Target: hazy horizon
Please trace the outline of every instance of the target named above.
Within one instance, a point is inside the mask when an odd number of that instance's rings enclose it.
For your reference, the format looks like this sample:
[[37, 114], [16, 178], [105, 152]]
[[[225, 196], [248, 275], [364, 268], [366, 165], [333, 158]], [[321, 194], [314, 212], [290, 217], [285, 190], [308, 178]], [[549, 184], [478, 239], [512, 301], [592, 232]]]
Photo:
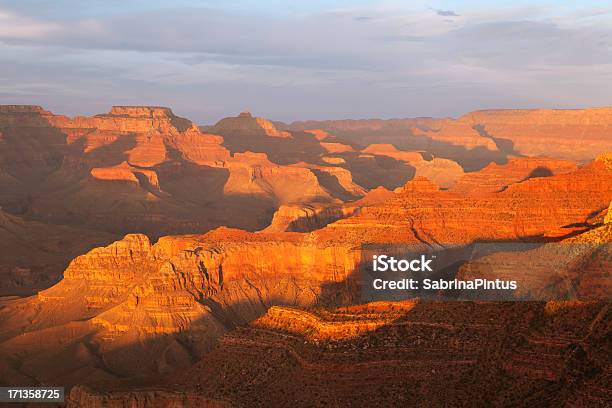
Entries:
[[422, 118], [445, 119], [458, 119], [462, 116], [469, 113], [478, 111], [517, 110], [536, 110], [540, 109], [555, 110], [574, 110], [597, 109], [612, 109], [612, 105], [592, 106], [559, 108], [551, 107], [543, 107], [523, 108], [519, 107], [507, 108], [492, 107], [467, 111], [454, 116], [436, 116], [430, 115], [383, 117], [334, 117], [312, 118], [299, 118], [292, 120], [283, 120], [272, 117], [262, 116], [256, 111], [243, 110], [226, 114], [207, 122], [203, 122], [195, 120], [186, 115], [183, 115], [171, 106], [145, 104], [137, 105], [109, 105], [107, 109], [100, 111], [76, 114], [72, 115], [64, 112], [52, 110], [46, 106], [38, 104], [26, 103], [5, 104], [0, 102], [0, 106], [5, 105], [23, 105], [38, 106], [56, 115], [65, 116], [71, 118], [80, 116], [89, 117], [110, 112], [112, 107], [116, 106], [121, 107], [140, 107], [163, 108], [168, 108], [177, 116], [190, 120], [199, 126], [213, 126], [220, 120], [231, 117], [236, 117], [241, 113], [246, 112], [250, 113], [253, 117], [261, 117], [276, 123], [281, 122], [287, 125], [298, 122], [323, 121], [331, 121], [394, 120], [415, 119]]
[[457, 117], [467, 112], [482, 109], [520, 109], [539, 108], [574, 109], [612, 105], [612, 7], [605, 1], [503, 1], [492, 5], [479, 1], [415, 1], [407, 5], [397, 1], [337, 1], [290, 2], [269, 0], [232, 2], [181, 0], [169, 6], [159, 1], [110, 2], [97, 0], [85, 3], [68, 0], [54, 1], [0, 1], [0, 104], [35, 104], [59, 114], [71, 116], [104, 113], [113, 105], [155, 105], [171, 107], [175, 113], [202, 125], [247, 110], [260, 117], [286, 122], [304, 120], [430, 117]]

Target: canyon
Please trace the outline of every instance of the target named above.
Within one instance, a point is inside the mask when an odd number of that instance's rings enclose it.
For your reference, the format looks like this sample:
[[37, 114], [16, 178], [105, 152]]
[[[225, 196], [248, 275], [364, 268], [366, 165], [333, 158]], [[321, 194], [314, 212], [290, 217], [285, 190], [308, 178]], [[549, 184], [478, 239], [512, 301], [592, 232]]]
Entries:
[[[595, 406], [609, 399], [610, 364], [605, 352], [610, 331], [612, 164], [612, 114], [610, 109], [486, 111], [473, 112], [456, 119], [419, 118], [391, 120], [276, 122], [244, 113], [201, 127], [163, 107], [115, 106], [107, 114], [71, 118], [51, 113], [38, 106], [4, 105], [0, 107], [0, 360], [0, 385], [62, 385], [69, 389], [68, 406], [226, 406], [423, 405], [507, 405]], [[401, 254], [407, 252], [435, 252], [448, 262], [441, 276], [459, 278], [514, 278], [520, 287], [501, 302], [466, 293], [468, 302], [456, 302], [455, 295], [439, 292], [433, 300], [372, 301], [364, 292], [364, 276], [373, 253]]]

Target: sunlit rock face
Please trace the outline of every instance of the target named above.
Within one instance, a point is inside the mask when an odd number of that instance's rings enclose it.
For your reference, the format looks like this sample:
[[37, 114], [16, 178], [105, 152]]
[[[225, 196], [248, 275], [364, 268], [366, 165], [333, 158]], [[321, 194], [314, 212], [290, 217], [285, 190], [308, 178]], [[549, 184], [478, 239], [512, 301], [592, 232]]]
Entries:
[[462, 175], [452, 187], [452, 191], [468, 193], [483, 193], [500, 191], [515, 183], [523, 182], [531, 178], [546, 177], [556, 174], [568, 173], [577, 169], [576, 163], [571, 161], [536, 157], [514, 157], [509, 159], [507, 163], [501, 165], [493, 163], [479, 171]]
[[353, 215], [358, 207], [349, 205], [342, 206], [330, 205], [305, 205], [296, 204], [292, 205], [282, 205], [275, 213], [271, 223], [264, 231], [267, 232], [310, 232], [321, 228], [328, 224], [343, 218]]
[[608, 208], [605, 219], [605, 223], [612, 223], [612, 201], [610, 205]]
[[497, 151], [498, 147], [492, 139], [484, 137], [469, 124], [453, 120], [440, 120], [428, 129], [417, 128], [413, 128], [413, 133], [417, 136], [423, 136], [429, 138], [434, 141], [446, 142], [453, 145], [463, 146], [468, 149], [474, 149], [480, 147], [492, 151]]
[[422, 153], [418, 152], [407, 152], [401, 151], [391, 144], [374, 144], [361, 151], [364, 153], [389, 157], [405, 162], [415, 168], [415, 177], [421, 176], [429, 179], [440, 186], [447, 188], [453, 186], [458, 179], [464, 174], [463, 168], [457, 163], [452, 160], [434, 157], [430, 160], [425, 160]]
[[381, 203], [363, 208], [358, 215], [331, 224], [319, 232], [321, 236], [328, 236], [331, 241], [353, 240], [362, 237], [369, 242], [403, 242], [445, 246], [464, 245], [479, 240], [524, 240], [537, 237], [548, 238], [560, 237], [585, 228], [579, 224], [586, 222], [591, 216], [607, 207], [611, 198], [612, 173], [605, 159], [601, 158], [573, 172], [547, 177], [532, 178], [509, 186], [501, 191], [471, 195], [442, 190], [426, 179], [418, 178], [409, 182], [392, 198]]
[[280, 131], [275, 127], [273, 123], [266, 119], [258, 117], [253, 117], [250, 112], [242, 112], [236, 117], [225, 118], [215, 124], [214, 129], [217, 133], [224, 134], [235, 134], [241, 136], [261, 136], [284, 138], [292, 137], [290, 133], [285, 131]]
[[[114, 373], [138, 376], [156, 374], [188, 365], [192, 359], [209, 351], [221, 334], [262, 314], [270, 305], [279, 304], [305, 307], [313, 305], [347, 301], [357, 294], [348, 285], [341, 285], [356, 268], [360, 260], [360, 253], [347, 246], [325, 247], [308, 235], [286, 233], [282, 236], [268, 233], [252, 233], [222, 228], [204, 235], [165, 237], [153, 245], [145, 235], [132, 234], [106, 247], [95, 249], [71, 262], [61, 283], [32, 297], [13, 302], [0, 312], [0, 325], [5, 329], [0, 346], [0, 355], [8, 358], [9, 351], [28, 350], [33, 353], [23, 359], [23, 370], [16, 374], [10, 366], [10, 359], [0, 361], [0, 374], [27, 376], [28, 367], [40, 367], [58, 356], [50, 347], [49, 339], [55, 339], [69, 348], [86, 346], [95, 348], [104, 358], [104, 366]], [[48, 366], [40, 376], [51, 379], [61, 375], [63, 382], [70, 383], [76, 380], [65, 366]], [[82, 369], [94, 378], [104, 378], [96, 356], [88, 356], [81, 361]]]
[[572, 160], [587, 161], [592, 159], [603, 152], [612, 150], [612, 139], [610, 135], [612, 128], [612, 108], [593, 108], [589, 109], [561, 110], [540, 109], [528, 110], [487, 110], [472, 112], [461, 117], [458, 121], [479, 127], [490, 136], [512, 143], [512, 148], [524, 155], [541, 155]]

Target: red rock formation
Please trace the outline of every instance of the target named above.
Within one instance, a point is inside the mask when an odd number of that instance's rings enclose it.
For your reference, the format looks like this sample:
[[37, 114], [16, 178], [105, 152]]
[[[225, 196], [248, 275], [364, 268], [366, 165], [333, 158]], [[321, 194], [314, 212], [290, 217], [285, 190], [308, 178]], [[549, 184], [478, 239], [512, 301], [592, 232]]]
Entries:
[[348, 204], [358, 207], [369, 206], [382, 203], [386, 201], [390, 200], [395, 197], [394, 192], [388, 190], [383, 187], [379, 187], [369, 191], [365, 196], [360, 199]]
[[[95, 249], [71, 262], [61, 283], [30, 298], [15, 301], [0, 310], [0, 323], [4, 329], [0, 341], [0, 374], [25, 380], [32, 370], [37, 370], [37, 378], [60, 381], [71, 385], [76, 379], [67, 366], [49, 364], [60, 357], [53, 348], [56, 340], [68, 348], [85, 347], [97, 350], [95, 355], [89, 355], [81, 362], [83, 371], [95, 379], [107, 378], [109, 373], [133, 376], [157, 373], [188, 365], [192, 354], [201, 355], [210, 349], [219, 335], [234, 325], [249, 321], [274, 304], [311, 305], [326, 297], [326, 285], [344, 281], [359, 261], [360, 254], [346, 247], [320, 247], [306, 235], [286, 233], [282, 234], [252, 233], [222, 228], [201, 236], [163, 237], [153, 246], [144, 235], [129, 235], [107, 247]], [[7, 355], [18, 350], [28, 350], [28, 354], [21, 362], [19, 371], [15, 372]], [[96, 355], [103, 355], [102, 363]]]
[[448, 188], [454, 184], [456, 180], [464, 174], [463, 168], [457, 163], [451, 160], [434, 157], [430, 160], [425, 160], [420, 152], [411, 152], [401, 151], [390, 144], [373, 144], [362, 150], [363, 153], [389, 157], [406, 162], [411, 166], [415, 168], [415, 176], [422, 176], [431, 180], [442, 187]]
[[366, 195], [366, 190], [354, 182], [351, 171], [343, 167], [335, 166], [323, 166], [300, 162], [292, 165], [293, 167], [306, 168], [310, 169], [316, 176], [320, 185], [332, 196], [343, 201], [349, 200]]
[[514, 184], [500, 192], [469, 196], [449, 191], [435, 191], [438, 187], [422, 180], [411, 181], [395, 198], [381, 204], [365, 208], [358, 215], [327, 226], [320, 234], [335, 242], [366, 237], [369, 242], [383, 242], [426, 243], [430, 245], [459, 245], [481, 240], [521, 240], [537, 237], [556, 237], [566, 235], [579, 228], [569, 226], [585, 222], [593, 214], [603, 210], [612, 198], [612, 169], [605, 156], [574, 172], [547, 177], [529, 179], [521, 183]]
[[138, 184], [139, 181], [137, 175], [141, 175], [146, 178], [150, 185], [158, 189], [160, 188], [159, 181], [157, 175], [153, 170], [141, 169], [130, 165], [126, 162], [123, 162], [117, 166], [102, 168], [93, 168], [91, 171], [91, 175], [96, 179], [103, 180], [126, 181]]
[[441, 120], [429, 129], [412, 128], [412, 132], [417, 136], [424, 136], [433, 140], [447, 143], [464, 147], [468, 149], [473, 149], [478, 147], [482, 147], [489, 150], [494, 151], [498, 150], [497, 146], [493, 140], [482, 136], [469, 124], [452, 120]]
[[312, 134], [317, 140], [321, 141], [326, 139], [330, 137], [331, 135], [327, 132], [323, 130], [317, 129], [305, 129], [304, 132]]
[[310, 232], [321, 228], [330, 223], [351, 215], [355, 212], [355, 207], [349, 206], [333, 206], [317, 204], [313, 205], [282, 205], [275, 213], [271, 223], [263, 232]]
[[[39, 107], [4, 106], [0, 114], [1, 143], [7, 146], [0, 154], [0, 181], [3, 187], [0, 204], [16, 212], [26, 213], [37, 220], [88, 226], [120, 233], [138, 231], [159, 235], [175, 232], [204, 231], [220, 225], [230, 225], [255, 230], [267, 225], [274, 210], [282, 203], [330, 200], [329, 194], [319, 185], [317, 177], [308, 168], [284, 167], [246, 153], [231, 156], [221, 136], [203, 133], [190, 121], [175, 116], [170, 109], [159, 107], [113, 107], [110, 113], [91, 117], [68, 118], [54, 115]], [[247, 121], [246, 130], [255, 125], [266, 138], [283, 139], [285, 133], [274, 130], [272, 123], [244, 116], [236, 119], [241, 123]], [[251, 204], [244, 209], [244, 201], [251, 199]]]
[[239, 136], [261, 136], [283, 138], [291, 138], [291, 133], [277, 130], [272, 122], [263, 118], [254, 117], [248, 112], [244, 112], [237, 116], [223, 119], [214, 125], [215, 132], [223, 135], [226, 134], [231, 134]]
[[482, 256], [479, 252], [486, 253], [492, 249], [489, 245], [475, 246], [473, 253], [474, 260], [467, 263], [460, 269], [457, 275], [458, 279], [467, 280], [476, 278], [516, 280], [518, 287], [513, 296], [535, 299], [574, 299], [589, 300], [606, 299], [612, 290], [612, 223], [606, 222], [603, 226], [597, 227], [572, 237], [557, 242], [545, 244], [534, 249], [528, 246], [513, 244], [498, 244], [495, 254]]
[[294, 166], [282, 166], [270, 162], [264, 153], [244, 152], [246, 153], [235, 153], [232, 160], [225, 165], [230, 169], [229, 178], [224, 186], [224, 194], [229, 195], [247, 195], [272, 199], [278, 204], [320, 201], [329, 201], [331, 197], [320, 185], [314, 173], [306, 168]]
[[460, 122], [450, 119], [416, 118], [410, 119], [371, 120], [304, 122], [294, 122], [286, 128], [295, 131], [313, 127], [332, 133], [345, 140], [365, 146], [373, 144], [391, 144], [403, 151], [425, 151], [437, 158], [449, 159], [458, 163], [467, 171], [478, 170], [490, 162], [503, 160], [507, 153], [501, 152], [493, 139], [481, 134], [469, 124]]
[[605, 151], [612, 151], [612, 139], [610, 135], [612, 128], [612, 108], [593, 108], [589, 109], [561, 110], [542, 109], [526, 110], [488, 110], [472, 112], [461, 117], [459, 121], [472, 126], [480, 126], [484, 132], [495, 138], [511, 141], [514, 150], [526, 155], [546, 156], [581, 161], [588, 161]]
[[336, 165], [345, 164], [346, 162], [346, 160], [341, 157], [326, 156], [322, 156], [321, 159], [324, 162], [328, 164]]
[[327, 152], [332, 153], [339, 153], [350, 152], [354, 151], [352, 147], [348, 145], [340, 143], [334, 142], [321, 142], [321, 145]]
[[474, 194], [475, 193], [484, 193], [500, 191], [515, 183], [522, 182], [528, 179], [538, 177], [545, 177], [557, 174], [567, 173], [576, 170], [577, 166], [574, 162], [562, 160], [536, 157], [514, 157], [509, 159], [508, 163], [501, 165], [492, 163], [480, 171], [463, 174], [452, 187], [452, 191]]
[[137, 408], [160, 408], [177, 405], [184, 407], [217, 408], [230, 408], [234, 406], [228, 401], [208, 398], [194, 393], [185, 393], [154, 391], [147, 392], [137, 391], [115, 392], [112, 393], [108, 392], [99, 393], [87, 387], [74, 387], [67, 399], [67, 407], [74, 408], [84, 407], [99, 408], [121, 408], [129, 404], [130, 407]]

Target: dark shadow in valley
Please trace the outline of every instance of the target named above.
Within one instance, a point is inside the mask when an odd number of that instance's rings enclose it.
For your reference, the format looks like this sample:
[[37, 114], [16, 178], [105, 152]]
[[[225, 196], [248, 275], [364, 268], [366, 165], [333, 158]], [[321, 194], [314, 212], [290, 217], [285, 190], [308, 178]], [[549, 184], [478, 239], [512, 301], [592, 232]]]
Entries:
[[292, 132], [290, 137], [271, 137], [262, 132], [258, 133], [257, 132], [246, 134], [241, 133], [217, 131], [216, 133], [224, 137], [223, 145], [229, 149], [232, 154], [236, 152], [244, 153], [248, 151], [258, 153], [266, 153], [269, 160], [276, 164], [285, 165], [293, 164], [301, 162], [306, 162], [316, 164], [325, 165], [327, 164], [321, 161], [320, 156], [328, 152], [321, 145], [319, 141], [311, 134], [303, 132]]
[[386, 156], [376, 155], [364, 156], [354, 153], [352, 154], [346, 154], [342, 156], [346, 163], [339, 166], [346, 168], [351, 172], [354, 182], [367, 189], [373, 189], [377, 187], [382, 186], [390, 190], [403, 186], [409, 181], [413, 179], [416, 173], [416, 169], [412, 166], [396, 159]]
[[515, 149], [513, 141], [508, 139], [494, 137], [494, 136], [488, 133], [484, 125], [480, 124], [471, 127], [478, 132], [482, 136], [492, 140], [496, 145], [501, 152], [508, 156], [526, 157], [521, 153]]
[[545, 177], [549, 177], [554, 175], [554, 173], [548, 168], [544, 166], [539, 166], [530, 172], [530, 174], [524, 179], [520, 181], [520, 182], [534, 178]]
[[499, 150], [495, 151], [490, 150], [483, 146], [470, 149], [460, 145], [456, 145], [448, 142], [437, 140], [421, 135], [416, 135], [411, 131], [411, 127], [420, 127], [425, 130], [430, 130], [427, 126], [418, 126], [411, 124], [400, 128], [384, 127], [371, 129], [336, 131], [335, 134], [344, 139], [358, 143], [365, 148], [371, 144], [391, 144], [403, 151], [415, 151], [424, 152], [434, 157], [449, 159], [458, 162], [466, 172], [478, 171], [493, 162], [500, 164], [506, 164], [508, 155], [514, 150], [509, 149], [506, 142], [498, 140], [496, 144]]
[[337, 177], [327, 172], [316, 169], [312, 169], [312, 171], [316, 177], [319, 184], [328, 192], [335, 198], [339, 199], [343, 201], [349, 201], [358, 199], [359, 197], [352, 194], [345, 189], [340, 183]]

